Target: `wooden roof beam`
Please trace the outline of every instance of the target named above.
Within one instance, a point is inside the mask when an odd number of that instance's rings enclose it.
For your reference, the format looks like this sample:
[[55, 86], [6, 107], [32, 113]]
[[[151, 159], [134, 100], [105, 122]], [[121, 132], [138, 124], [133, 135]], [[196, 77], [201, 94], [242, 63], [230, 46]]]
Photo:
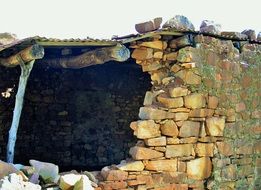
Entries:
[[117, 45], [112, 47], [108, 47], [98, 48], [94, 50], [86, 52], [80, 55], [76, 56], [67, 57], [61, 58], [52, 58], [40, 60], [40, 64], [45, 64], [51, 67], [60, 68], [67, 68], [78, 69], [86, 67], [93, 65], [102, 64], [109, 61], [114, 61], [123, 62], [127, 60], [130, 56], [130, 51], [124, 45], [118, 44]]
[[44, 55], [44, 48], [38, 44], [34, 44], [34, 45], [28, 47], [22, 50], [16, 54], [6, 58], [0, 58], [0, 65], [2, 65], [8, 67], [14, 67], [21, 64], [22, 63], [27, 63], [33, 60], [40, 59], [42, 59]]

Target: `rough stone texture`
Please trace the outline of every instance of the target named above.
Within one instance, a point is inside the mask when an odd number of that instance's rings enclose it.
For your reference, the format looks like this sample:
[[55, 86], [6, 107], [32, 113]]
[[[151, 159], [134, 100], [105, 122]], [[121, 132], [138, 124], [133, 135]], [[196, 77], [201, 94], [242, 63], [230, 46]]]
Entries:
[[140, 110], [139, 115], [140, 119], [152, 119], [156, 120], [167, 119], [174, 118], [176, 114], [168, 112], [161, 110], [150, 107], [141, 107]]
[[160, 125], [157, 124], [153, 121], [155, 120], [147, 120], [145, 121], [139, 121], [131, 123], [131, 125], [134, 131], [134, 135], [138, 137], [136, 138], [142, 139], [151, 138], [160, 136]]
[[212, 143], [197, 143], [196, 146], [195, 151], [197, 156], [198, 155], [199, 157], [203, 156], [204, 158], [204, 156], [213, 157], [214, 151], [214, 144]]
[[177, 126], [173, 120], [168, 120], [163, 124], [162, 124], [160, 129], [162, 134], [168, 136], [174, 136], [172, 137], [178, 136], [179, 131], [178, 130]]
[[203, 21], [202, 22], [200, 26], [200, 32], [203, 33], [208, 33], [218, 35], [222, 34], [221, 33], [221, 25], [219, 24], [215, 24], [213, 21], [205, 20]]
[[192, 144], [184, 144], [180, 145], [167, 145], [166, 148], [166, 158], [178, 157], [189, 156], [194, 155], [194, 151], [193, 146]]
[[203, 94], [195, 93], [193, 94], [191, 94], [185, 97], [184, 99], [185, 105], [187, 108], [191, 108], [195, 109], [196, 108], [200, 108], [205, 107], [206, 103], [206, 102], [205, 98]]
[[136, 147], [132, 147], [129, 152], [133, 159], [136, 160], [142, 160], [158, 158], [163, 157], [164, 154], [160, 152], [147, 148], [135, 146]]
[[144, 140], [146, 141], [144, 141], [147, 146], [166, 146], [166, 138], [165, 136], [161, 136], [161, 137], [146, 139]]
[[175, 159], [171, 159], [173, 160], [163, 160], [149, 161], [145, 162], [145, 169], [149, 170], [160, 171], [166, 171], [173, 172], [177, 171], [177, 160]]
[[12, 173], [16, 173], [18, 170], [11, 164], [4, 162], [0, 160], [0, 179], [1, 179], [6, 176]]
[[223, 132], [225, 127], [225, 120], [224, 118], [212, 117], [210, 119], [209, 117], [206, 121], [207, 132], [212, 136], [223, 136]]
[[184, 103], [183, 104], [183, 99], [182, 97], [174, 98], [170, 98], [159, 96], [158, 95], [157, 100], [161, 103], [166, 107], [169, 108], [175, 108], [182, 107]]
[[42, 189], [40, 185], [35, 184], [28, 182], [23, 181], [23, 177], [17, 174], [13, 173], [0, 180], [0, 190], [40, 190]]
[[158, 17], [156, 18], [151, 21], [149, 21], [137, 24], [135, 26], [136, 31], [140, 33], [144, 33], [159, 29], [162, 22], [162, 18], [160, 17]]
[[188, 121], [184, 121], [180, 129], [179, 136], [182, 137], [197, 137], [199, 136], [200, 124], [199, 122]]
[[180, 15], [177, 15], [175, 16], [166, 22], [163, 26], [163, 28], [173, 28], [179, 30], [183, 30], [194, 31], [195, 29], [192, 23], [184, 16]]
[[171, 88], [169, 89], [169, 93], [171, 97], [177, 97], [186, 96], [188, 93], [189, 92], [187, 88], [177, 87], [175, 88]]
[[143, 171], [144, 167], [144, 163], [143, 165], [142, 161], [129, 161], [131, 162], [122, 161], [118, 166], [117, 164], [117, 168], [121, 169], [119, 170], [128, 171]]
[[247, 35], [249, 39], [253, 41], [257, 39], [256, 36], [256, 34], [254, 30], [249, 29], [245, 30], [241, 33]]
[[194, 160], [189, 161], [187, 164], [187, 172], [189, 177], [193, 179], [202, 180], [208, 178], [211, 174], [212, 169], [212, 165], [211, 161], [209, 157], [201, 157], [203, 158], [198, 158]]

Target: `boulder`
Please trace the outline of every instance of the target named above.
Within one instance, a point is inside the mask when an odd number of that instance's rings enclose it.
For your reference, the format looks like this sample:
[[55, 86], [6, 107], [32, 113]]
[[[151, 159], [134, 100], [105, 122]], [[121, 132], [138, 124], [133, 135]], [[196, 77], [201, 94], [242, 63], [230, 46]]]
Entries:
[[79, 181], [81, 177], [81, 175], [72, 174], [71, 172], [71, 174], [67, 174], [60, 177], [60, 181], [59, 185], [60, 189], [64, 190], [68, 190], [73, 189], [73, 188], [77, 181]]
[[163, 26], [163, 28], [172, 28], [177, 30], [194, 31], [195, 29], [194, 25], [188, 20], [188, 18], [182, 15], [177, 15], [175, 16], [166, 22]]
[[13, 173], [8, 176], [7, 176], [0, 180], [0, 190], [40, 190], [42, 189], [40, 185], [38, 185], [28, 182], [23, 181], [23, 177], [20, 175]]
[[144, 33], [152, 31], [159, 29], [162, 22], [162, 18], [160, 17], [156, 17], [158, 18], [154, 18], [153, 20], [141, 23], [136, 24], [135, 27], [136, 31], [139, 33]]
[[66, 175], [61, 176], [60, 180], [59, 187], [61, 190], [93, 190], [92, 184], [88, 177], [85, 175], [81, 175], [70, 173], [68, 174], [64, 174]]
[[51, 163], [36, 161], [38, 160], [31, 160], [29, 161], [30, 165], [34, 167], [36, 172], [37, 173], [41, 176], [45, 183], [57, 183], [59, 179], [59, 169], [57, 165]]
[[216, 24], [212, 21], [208, 20], [203, 20], [200, 26], [200, 31], [201, 33], [205, 33], [219, 35], [221, 34], [221, 26], [220, 24]]
[[251, 39], [253, 41], [257, 39], [255, 31], [251, 29], [248, 29], [243, 31], [240, 33], [247, 35], [250, 41]]
[[94, 189], [91, 184], [91, 182], [87, 176], [83, 175], [82, 174], [80, 180], [77, 181], [73, 189], [74, 190], [94, 190]]
[[5, 178], [3, 177], [7, 176], [12, 173], [16, 173], [18, 170], [11, 164], [4, 162], [0, 160], [0, 179]]

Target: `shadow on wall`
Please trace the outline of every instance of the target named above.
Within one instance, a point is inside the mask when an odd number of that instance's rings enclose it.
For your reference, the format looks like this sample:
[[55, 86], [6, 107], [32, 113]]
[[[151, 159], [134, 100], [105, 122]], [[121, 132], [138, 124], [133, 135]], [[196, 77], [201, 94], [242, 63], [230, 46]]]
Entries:
[[[106, 165], [110, 165], [114, 163], [118, 163], [123, 159], [127, 158], [129, 147], [134, 145], [136, 141], [129, 126], [130, 122], [138, 119], [138, 112], [143, 103], [145, 92], [151, 88], [150, 79], [148, 74], [142, 72], [140, 67], [133, 62], [119, 63], [111, 62], [103, 65], [99, 65], [77, 70], [53, 69], [48, 68], [44, 69], [36, 65], [29, 80], [25, 98], [25, 103], [17, 138], [15, 161], [17, 163], [27, 163], [29, 159], [38, 159], [44, 161], [52, 162], [60, 165], [62, 170], [75, 169], [80, 169], [97, 170]], [[6, 125], [4, 131], [5, 141], [7, 141], [8, 135], [9, 125]], [[11, 113], [4, 119], [11, 122]], [[6, 149], [5, 148], [1, 142], [2, 149]], [[14, 97], [9, 100], [14, 102]]]

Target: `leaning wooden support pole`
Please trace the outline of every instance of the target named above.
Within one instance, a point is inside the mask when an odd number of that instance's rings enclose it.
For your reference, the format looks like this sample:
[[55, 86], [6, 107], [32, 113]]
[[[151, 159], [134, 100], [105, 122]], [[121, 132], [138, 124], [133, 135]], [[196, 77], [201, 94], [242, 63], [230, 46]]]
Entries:
[[27, 83], [30, 73], [33, 67], [35, 61], [33, 60], [28, 63], [25, 64], [23, 63], [20, 64], [21, 70], [21, 74], [20, 76], [18, 90], [16, 95], [15, 106], [13, 113], [13, 118], [10, 130], [9, 131], [9, 136], [7, 148], [7, 162], [9, 163], [13, 163], [14, 157], [14, 152], [17, 135], [17, 133], [19, 125], [20, 118], [23, 106], [24, 96]]
[[102, 64], [111, 61], [123, 62], [127, 60], [130, 56], [130, 51], [124, 45], [118, 44], [118, 45], [111, 47], [98, 48], [94, 50], [90, 51], [87, 52], [77, 56], [68, 57], [64, 58], [57, 58], [45, 59], [38, 61], [40, 62], [44, 62], [44, 64], [46, 64], [51, 67], [60, 68], [68, 68], [77, 69], [87, 67], [93, 65]]

